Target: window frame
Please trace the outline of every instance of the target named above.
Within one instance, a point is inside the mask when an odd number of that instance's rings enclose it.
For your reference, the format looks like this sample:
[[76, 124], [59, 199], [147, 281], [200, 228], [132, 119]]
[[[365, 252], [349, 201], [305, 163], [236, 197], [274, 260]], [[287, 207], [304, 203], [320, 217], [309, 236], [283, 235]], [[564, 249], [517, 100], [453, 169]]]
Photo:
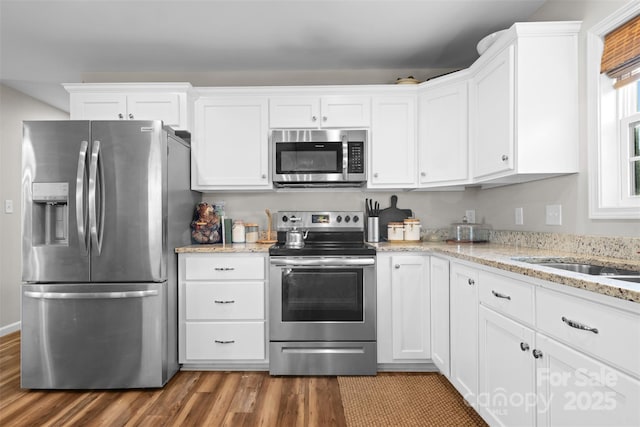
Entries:
[[[600, 74], [600, 63], [603, 51], [605, 35], [640, 13], [640, 2], [631, 2], [591, 28], [587, 33], [587, 59], [586, 64], [588, 123], [587, 129], [588, 151], [588, 181], [589, 219], [640, 219], [640, 197], [630, 195], [628, 189], [628, 169], [622, 159], [626, 156], [628, 162], [627, 150], [623, 150], [620, 122], [618, 115], [617, 97], [608, 77]], [[626, 141], [624, 147], [629, 146]]]

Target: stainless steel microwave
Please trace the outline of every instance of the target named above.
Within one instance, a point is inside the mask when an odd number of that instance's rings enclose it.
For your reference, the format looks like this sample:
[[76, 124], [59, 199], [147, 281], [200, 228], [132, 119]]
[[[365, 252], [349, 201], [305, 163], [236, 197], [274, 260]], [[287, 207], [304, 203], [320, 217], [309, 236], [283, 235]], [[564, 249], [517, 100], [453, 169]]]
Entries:
[[281, 187], [333, 187], [350, 186], [355, 187], [364, 185], [366, 181], [367, 149], [367, 130], [344, 130], [333, 129], [329, 130], [273, 130], [271, 136], [273, 162], [272, 167], [272, 180], [275, 185]]

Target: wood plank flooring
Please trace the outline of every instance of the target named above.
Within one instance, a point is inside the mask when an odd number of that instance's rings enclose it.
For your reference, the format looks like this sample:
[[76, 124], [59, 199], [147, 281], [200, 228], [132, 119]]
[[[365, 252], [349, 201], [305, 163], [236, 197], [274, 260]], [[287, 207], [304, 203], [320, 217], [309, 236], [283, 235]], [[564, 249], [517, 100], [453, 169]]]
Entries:
[[244, 426], [346, 426], [337, 377], [272, 377], [266, 372], [237, 372], [181, 371], [162, 389], [114, 391], [35, 391], [20, 389], [20, 339], [19, 332], [0, 338], [0, 425], [4, 427], [13, 426]]
[[[339, 385], [336, 377], [272, 377], [266, 372], [252, 372], [182, 371], [177, 373], [163, 389], [148, 389], [101, 391], [50, 391], [24, 390], [20, 388], [20, 332], [0, 337], [0, 426], [155, 426], [279, 426], [329, 426], [346, 427], [346, 423]], [[406, 375], [398, 373], [385, 373], [380, 375]]]
[[18, 332], [0, 338], [0, 426], [245, 426], [346, 426], [337, 377], [272, 377], [266, 372], [240, 372], [180, 371], [163, 389], [112, 391], [33, 391], [20, 389], [20, 336]]

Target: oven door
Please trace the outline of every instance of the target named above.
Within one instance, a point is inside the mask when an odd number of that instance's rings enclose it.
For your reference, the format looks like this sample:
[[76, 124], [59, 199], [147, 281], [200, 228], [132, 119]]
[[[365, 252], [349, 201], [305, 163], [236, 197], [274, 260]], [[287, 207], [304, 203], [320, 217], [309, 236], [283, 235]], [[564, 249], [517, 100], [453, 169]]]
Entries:
[[270, 341], [374, 341], [376, 337], [376, 300], [375, 257], [299, 257], [272, 257], [270, 269]]

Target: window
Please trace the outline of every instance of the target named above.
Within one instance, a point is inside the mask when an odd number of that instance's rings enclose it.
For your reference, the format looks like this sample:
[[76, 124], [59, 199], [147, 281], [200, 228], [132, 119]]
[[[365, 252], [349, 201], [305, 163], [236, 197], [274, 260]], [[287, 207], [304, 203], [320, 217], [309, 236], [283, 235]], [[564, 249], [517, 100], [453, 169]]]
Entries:
[[640, 219], [640, 95], [640, 53], [636, 50], [640, 43], [627, 35], [619, 39], [614, 54], [611, 54], [611, 35], [620, 33], [620, 28], [634, 28], [640, 31], [640, 2], [631, 2], [590, 30], [587, 36], [587, 91], [588, 113], [589, 167], [589, 217], [599, 219]]

